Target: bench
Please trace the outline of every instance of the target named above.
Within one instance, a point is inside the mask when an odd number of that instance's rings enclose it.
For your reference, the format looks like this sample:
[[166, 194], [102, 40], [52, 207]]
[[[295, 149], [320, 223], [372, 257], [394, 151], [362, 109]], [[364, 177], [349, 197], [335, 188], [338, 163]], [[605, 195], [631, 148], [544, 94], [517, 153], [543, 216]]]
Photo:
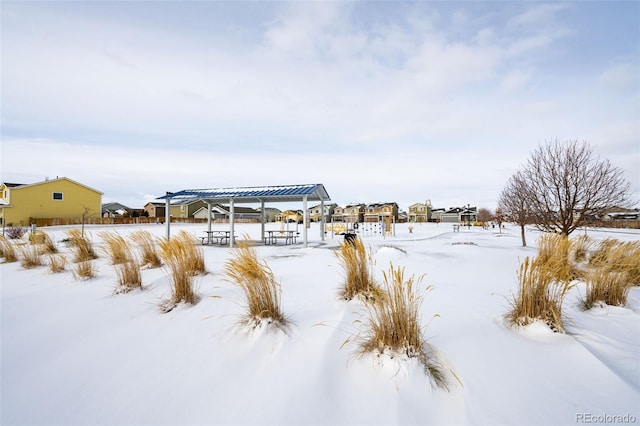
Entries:
[[276, 244], [278, 240], [284, 240], [285, 245], [291, 244], [295, 244], [299, 233], [292, 231], [267, 231], [267, 235], [265, 237], [265, 244], [269, 245], [270, 244]]
[[[202, 245], [213, 244], [226, 245], [230, 237], [230, 231], [204, 231], [208, 236], [201, 237]], [[234, 235], [234, 239], [236, 238]]]

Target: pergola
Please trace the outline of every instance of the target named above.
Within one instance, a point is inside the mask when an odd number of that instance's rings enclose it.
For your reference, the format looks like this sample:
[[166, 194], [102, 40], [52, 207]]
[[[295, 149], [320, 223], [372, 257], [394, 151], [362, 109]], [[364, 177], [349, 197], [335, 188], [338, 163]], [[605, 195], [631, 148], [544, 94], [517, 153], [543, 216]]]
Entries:
[[[202, 189], [187, 189], [176, 192], [169, 192], [164, 196], [157, 198], [166, 202], [166, 237], [170, 239], [170, 200], [202, 200], [208, 204], [208, 231], [211, 231], [212, 215], [212, 205], [217, 203], [228, 202], [230, 211], [230, 230], [229, 247], [234, 246], [234, 203], [261, 203], [261, 235], [265, 235], [265, 220], [264, 207], [266, 202], [302, 202], [304, 215], [303, 224], [303, 244], [306, 248], [308, 242], [307, 229], [308, 215], [306, 214], [308, 201], [319, 201], [321, 205], [321, 211], [324, 212], [324, 202], [331, 200], [323, 184], [304, 184], [296, 185], [226, 188]], [[320, 232], [322, 242], [325, 238], [324, 229], [324, 214], [322, 214]]]

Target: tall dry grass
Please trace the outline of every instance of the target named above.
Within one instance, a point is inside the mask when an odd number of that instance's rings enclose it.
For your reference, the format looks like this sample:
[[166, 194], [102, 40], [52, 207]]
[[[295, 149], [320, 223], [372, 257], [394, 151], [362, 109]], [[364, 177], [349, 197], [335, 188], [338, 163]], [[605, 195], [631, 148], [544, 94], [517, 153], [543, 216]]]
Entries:
[[[368, 314], [368, 318], [363, 324], [364, 330], [359, 337], [361, 354], [370, 353], [381, 354], [387, 354], [393, 357], [399, 357], [416, 358], [429, 376], [438, 387], [448, 389], [447, 379], [435, 356], [433, 356], [423, 336], [423, 329], [421, 325], [420, 309], [423, 299], [420, 288], [424, 276], [405, 278], [404, 268], [396, 268], [391, 264], [388, 272], [383, 272], [383, 287], [385, 297], [379, 297], [365, 304]], [[427, 287], [424, 291], [431, 289]]]
[[546, 233], [538, 240], [538, 255], [534, 263], [544, 269], [545, 273], [553, 273], [552, 280], [563, 283], [568, 283], [579, 277], [579, 272], [576, 266], [576, 262], [573, 258], [578, 253], [585, 252], [577, 247], [584, 245], [584, 239], [571, 240], [566, 236], [560, 234]]
[[182, 229], [176, 236], [169, 240], [164, 239], [159, 241], [160, 251], [160, 258], [166, 262], [169, 257], [179, 258], [184, 263], [184, 267], [193, 275], [200, 274], [205, 274], [206, 270], [203, 251], [201, 246], [195, 238]]
[[339, 250], [335, 252], [342, 265], [345, 275], [345, 279], [342, 287], [340, 291], [340, 296], [346, 300], [351, 300], [355, 297], [360, 297], [366, 300], [374, 300], [381, 297], [382, 291], [375, 281], [373, 274], [374, 259], [372, 253], [366, 250], [360, 237], [350, 241], [341, 242]]
[[30, 269], [39, 266], [44, 265], [40, 256], [40, 251], [37, 245], [27, 244], [20, 247], [21, 256], [20, 257], [21, 267], [25, 269]]
[[615, 306], [627, 305], [628, 294], [631, 286], [640, 284], [640, 241], [623, 242], [613, 239], [605, 239], [600, 242], [589, 262], [589, 270], [585, 277], [586, 291], [583, 301], [584, 308], [589, 309], [600, 304], [605, 304]]
[[86, 262], [97, 258], [98, 257], [94, 249], [91, 241], [86, 237], [85, 237], [80, 229], [74, 228], [67, 231], [68, 241], [74, 252], [74, 262]]
[[65, 271], [67, 261], [63, 255], [55, 254], [48, 254], [49, 263], [48, 261], [49, 267], [49, 271], [52, 273], [57, 273]]
[[140, 251], [140, 265], [155, 268], [159, 267], [163, 264], [157, 251], [155, 239], [150, 232], [143, 230], [135, 231], [131, 236], [132, 241], [137, 244]]
[[109, 256], [112, 265], [124, 264], [132, 261], [131, 249], [128, 242], [120, 235], [114, 232], [102, 232], [98, 234], [103, 240], [106, 245], [103, 251]]
[[42, 235], [42, 240], [43, 252], [46, 254], [55, 254], [59, 252], [59, 250], [56, 244], [49, 234], [45, 232], [41, 231], [37, 231], [38, 234]]
[[627, 284], [624, 278], [624, 273], [611, 271], [606, 269], [596, 269], [589, 272], [586, 279], [586, 292], [582, 302], [584, 308], [589, 309], [604, 304], [614, 306], [622, 306], [626, 305], [631, 286]]
[[226, 278], [240, 287], [243, 293], [247, 309], [247, 313], [241, 321], [244, 325], [250, 328], [255, 328], [265, 324], [282, 330], [286, 332], [290, 322], [282, 311], [280, 298], [281, 292], [280, 286], [275, 279], [273, 272], [265, 261], [259, 258], [256, 249], [252, 247], [245, 241], [240, 241], [234, 249], [232, 257], [227, 262], [224, 269]]
[[0, 235], [0, 257], [3, 257], [5, 263], [11, 263], [17, 261], [18, 257], [14, 246], [9, 240], [4, 237]]
[[[566, 271], [563, 266], [538, 258], [531, 259], [527, 257], [519, 267], [518, 276], [518, 291], [511, 301], [511, 311], [507, 313], [506, 318], [513, 324], [520, 326], [525, 326], [536, 320], [541, 320], [545, 323], [554, 331], [564, 333], [564, 329], [562, 313], [562, 306], [565, 295], [573, 287], [570, 282], [557, 281], [557, 276], [562, 276]], [[554, 267], [561, 270], [553, 270]]]
[[133, 290], [142, 288], [142, 277], [140, 265], [134, 261], [129, 261], [115, 265], [117, 276], [117, 282], [118, 286], [116, 290], [117, 293], [125, 293]]
[[172, 294], [170, 299], [162, 305], [162, 309], [166, 312], [170, 311], [178, 304], [182, 302], [193, 304], [197, 302], [198, 298], [193, 286], [193, 278], [195, 274], [205, 273], [203, 251], [195, 246], [195, 240], [188, 234], [184, 231], [180, 231], [177, 236], [169, 240], [160, 240], [160, 256], [170, 271], [170, 277], [172, 284]]
[[95, 277], [97, 272], [96, 268], [94, 264], [91, 260], [82, 261], [76, 262], [75, 267], [73, 271], [74, 278], [79, 280], [82, 279], [90, 279]]

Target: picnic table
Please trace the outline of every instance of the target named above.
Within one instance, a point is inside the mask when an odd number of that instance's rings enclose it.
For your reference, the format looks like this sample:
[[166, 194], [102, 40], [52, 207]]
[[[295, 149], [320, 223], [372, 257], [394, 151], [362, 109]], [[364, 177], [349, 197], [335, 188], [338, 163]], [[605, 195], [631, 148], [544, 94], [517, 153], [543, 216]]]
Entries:
[[298, 236], [299, 232], [295, 231], [283, 230], [266, 230], [265, 233], [265, 244], [268, 245], [272, 244], [276, 244], [278, 240], [283, 240], [285, 243], [285, 245], [291, 244], [295, 244]]
[[202, 243], [204, 245], [212, 244], [216, 243], [222, 245], [227, 244], [230, 237], [230, 231], [203, 231], [207, 234], [205, 237], [201, 237]]

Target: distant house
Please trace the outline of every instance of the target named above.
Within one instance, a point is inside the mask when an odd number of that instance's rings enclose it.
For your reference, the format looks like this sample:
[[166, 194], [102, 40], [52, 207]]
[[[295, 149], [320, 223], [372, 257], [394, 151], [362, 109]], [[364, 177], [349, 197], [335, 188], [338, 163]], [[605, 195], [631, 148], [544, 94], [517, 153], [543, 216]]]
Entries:
[[207, 203], [202, 200], [181, 200], [170, 205], [170, 216], [176, 218], [189, 218], [193, 217], [196, 212], [202, 208], [207, 209]]
[[[234, 206], [234, 220], [260, 220], [261, 216], [260, 211], [252, 208], [246, 207]], [[230, 219], [230, 208], [231, 207], [217, 204], [213, 204], [211, 207], [211, 215], [212, 219]], [[194, 211], [193, 217], [199, 219], [208, 219], [208, 206], [206, 207], [202, 207], [195, 212]]]
[[147, 213], [148, 217], [165, 217], [165, 213], [166, 207], [165, 203], [159, 202], [148, 202], [144, 207], [144, 211]]
[[97, 216], [101, 214], [101, 204], [102, 192], [65, 177], [29, 184], [4, 183], [0, 184], [0, 217], [4, 225], [29, 226], [35, 219], [44, 218], [76, 218], [90, 215]]
[[342, 222], [344, 217], [344, 208], [339, 206], [336, 206], [331, 217], [331, 221], [336, 222]]
[[276, 216], [276, 222], [302, 223], [304, 219], [302, 210], [284, 210]]
[[468, 206], [469, 207], [459, 207], [451, 208], [443, 213], [441, 215], [441, 222], [448, 223], [471, 223], [476, 222], [477, 218], [477, 208]]
[[397, 203], [393, 202], [386, 202], [382, 203], [373, 203], [366, 206], [364, 214], [364, 222], [378, 222], [386, 218], [390, 218], [393, 220], [397, 221], [398, 217], [398, 207]]
[[101, 209], [101, 216], [107, 218], [120, 217], [131, 216], [133, 211], [134, 210], [122, 204], [115, 202], [108, 203], [102, 204]]
[[[265, 222], [272, 222], [276, 221], [276, 217], [281, 213], [281, 210], [276, 208], [269, 207], [265, 207], [264, 210]], [[259, 211], [260, 213], [260, 209], [256, 209]]]
[[418, 223], [427, 222], [431, 221], [431, 203], [428, 199], [425, 203], [415, 203], [409, 206], [408, 217], [408, 222], [414, 222]]
[[338, 204], [332, 203], [328, 204], [324, 204], [324, 213], [323, 215], [321, 205], [316, 205], [308, 209], [310, 221], [313, 222], [320, 222], [324, 215], [324, 222], [330, 222], [333, 214]]
[[364, 221], [365, 204], [361, 203], [357, 203], [351, 204], [345, 206], [343, 210], [343, 222], [354, 223], [360, 223]]
[[444, 214], [446, 210], [447, 209], [441, 208], [432, 208], [431, 210], [431, 214], [430, 221], [433, 222], [441, 222], [442, 220], [442, 214]]

